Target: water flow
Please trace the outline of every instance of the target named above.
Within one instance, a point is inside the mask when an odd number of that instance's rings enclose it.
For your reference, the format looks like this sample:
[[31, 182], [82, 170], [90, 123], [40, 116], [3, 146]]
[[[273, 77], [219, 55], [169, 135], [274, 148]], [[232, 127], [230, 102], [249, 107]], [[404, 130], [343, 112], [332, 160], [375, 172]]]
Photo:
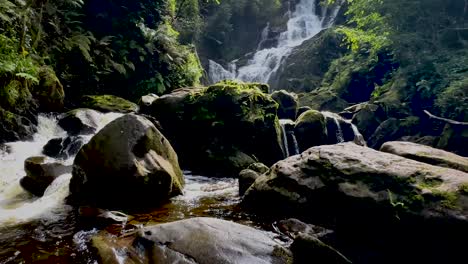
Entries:
[[[5, 144], [8, 150], [5, 152], [0, 152], [0, 227], [22, 223], [39, 217], [44, 218], [55, 218], [64, 214], [67, 209], [63, 206], [63, 202], [68, 193], [68, 186], [71, 178], [71, 174], [64, 174], [57, 178], [46, 190], [44, 196], [39, 198], [31, 195], [22, 188], [19, 183], [20, 179], [26, 175], [24, 168], [24, 161], [28, 158], [34, 156], [42, 155], [42, 148], [50, 139], [67, 136], [66, 132], [58, 126], [56, 117], [48, 115], [39, 115], [38, 120], [38, 131], [33, 137], [33, 141], [20, 141]], [[109, 113], [111, 114], [99, 114], [95, 120], [98, 125], [98, 130], [122, 114]], [[60, 162], [68, 165], [72, 164], [74, 157], [68, 159]], [[91, 135], [84, 137], [85, 144], [93, 136]]]
[[343, 132], [340, 124], [339, 119], [341, 119], [337, 114], [329, 112], [322, 112], [323, 115], [328, 119], [332, 119], [334, 122], [336, 126], [336, 139], [337, 143], [341, 143], [345, 141], [344, 138]]
[[291, 131], [291, 137], [293, 142], [294, 150], [295, 151], [294, 155], [300, 154], [298, 143], [295, 135], [294, 131]]
[[348, 123], [350, 124], [354, 134], [354, 140], [353, 140], [357, 145], [366, 146], [367, 146], [367, 142], [365, 140], [363, 136], [358, 129], [356, 125], [355, 125], [350, 122]]
[[281, 119], [280, 122], [280, 124], [282, 132], [282, 138], [283, 143], [284, 155], [285, 157], [289, 157], [289, 148], [287, 136], [286, 131], [286, 127], [285, 127], [288, 122], [286, 121], [291, 121], [286, 119]]
[[272, 48], [268, 48], [257, 50], [252, 59], [250, 59], [246, 65], [237, 69], [233, 68], [226, 70], [219, 64], [213, 61], [209, 61], [209, 76], [214, 83], [226, 79], [235, 79], [247, 82], [259, 82], [268, 83], [273, 74], [277, 72], [285, 58], [290, 54], [293, 49], [314, 36], [322, 30], [328, 27], [332, 24], [338, 13], [339, 5], [333, 6], [330, 13], [328, 9], [323, 12], [324, 16], [320, 18], [316, 11], [317, 0], [301, 0], [296, 6], [287, 23], [287, 30], [280, 34], [277, 46]]
[[262, 30], [261, 37], [261, 39], [258, 45], [256, 50], [258, 51], [262, 49], [261, 48], [265, 42], [267, 40], [270, 28], [270, 23], [268, 22], [266, 27]]

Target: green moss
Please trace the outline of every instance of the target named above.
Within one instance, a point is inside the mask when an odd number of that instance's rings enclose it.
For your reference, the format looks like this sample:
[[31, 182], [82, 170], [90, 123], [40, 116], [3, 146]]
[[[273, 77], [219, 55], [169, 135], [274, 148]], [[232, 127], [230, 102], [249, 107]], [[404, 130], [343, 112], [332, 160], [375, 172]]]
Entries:
[[326, 125], [326, 120], [324, 116], [321, 112], [314, 110], [308, 110], [300, 115], [297, 120], [297, 124], [302, 123], [316, 123], [321, 125], [319, 126], [325, 127]]
[[107, 112], [119, 112], [124, 113], [135, 112], [138, 110], [138, 106], [136, 104], [119, 97], [111, 95], [98, 95], [94, 96], [86, 95], [82, 97], [81, 107], [93, 109], [100, 111]]
[[455, 209], [459, 208], [458, 201], [458, 194], [455, 192], [450, 192], [435, 190], [432, 191], [433, 198], [435, 198], [441, 205], [442, 206], [449, 209]]
[[459, 193], [463, 195], [468, 195], [468, 183], [464, 183], [466, 184], [462, 184], [459, 188]]

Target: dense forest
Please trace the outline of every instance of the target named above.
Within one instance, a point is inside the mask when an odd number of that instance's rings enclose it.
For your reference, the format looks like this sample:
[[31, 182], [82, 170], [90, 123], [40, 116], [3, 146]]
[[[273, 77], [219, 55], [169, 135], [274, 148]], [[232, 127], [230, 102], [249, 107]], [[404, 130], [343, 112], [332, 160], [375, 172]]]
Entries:
[[0, 263], [378, 263], [460, 263], [465, 259], [463, 247], [468, 228], [468, 0], [60, 0], [0, 0]]

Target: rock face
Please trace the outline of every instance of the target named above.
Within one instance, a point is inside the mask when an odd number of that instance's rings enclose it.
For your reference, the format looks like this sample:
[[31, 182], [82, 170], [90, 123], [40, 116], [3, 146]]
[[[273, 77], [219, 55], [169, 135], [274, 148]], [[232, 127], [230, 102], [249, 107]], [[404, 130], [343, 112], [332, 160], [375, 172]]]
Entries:
[[[293, 156], [274, 165], [269, 172], [259, 177], [244, 195], [243, 205], [279, 214], [292, 213], [313, 219], [314, 223], [334, 225], [337, 232], [345, 233], [357, 244], [362, 243], [373, 244], [385, 237], [385, 243], [375, 251], [382, 251], [384, 256], [395, 260], [407, 253], [422, 250], [428, 250], [428, 254], [424, 259], [441, 261], [448, 256], [453, 260], [463, 252], [460, 245], [468, 231], [468, 174], [460, 171], [431, 165], [348, 143], [320, 146], [311, 148], [299, 155]], [[383, 263], [380, 261], [372, 262], [368, 263]]]
[[281, 131], [277, 115], [277, 103], [261, 90], [258, 85], [243, 84], [232, 82], [223, 82], [206, 88], [184, 89], [177, 90], [154, 101], [151, 107], [150, 114], [159, 120], [164, 132], [173, 144], [184, 166], [192, 170], [210, 174], [214, 171], [236, 177], [240, 171], [247, 167], [232, 166], [226, 167], [227, 163], [241, 160], [259, 161], [269, 165], [283, 158]]
[[[126, 263], [142, 263], [158, 263], [162, 264], [179, 263], [209, 264], [214, 263], [278, 263], [293, 263], [289, 251], [284, 248], [263, 232], [243, 225], [223, 220], [211, 218], [194, 218], [145, 228], [138, 233], [130, 248], [120, 248], [116, 250], [133, 251], [133, 253], [127, 253], [128, 258]], [[107, 253], [112, 252], [104, 239], [98, 237], [93, 239], [93, 244], [97, 248], [104, 263], [116, 263]]]
[[20, 183], [23, 188], [33, 194], [37, 196], [42, 196], [49, 185], [59, 176], [63, 174], [71, 172], [71, 166], [67, 166], [61, 163], [49, 161], [46, 157], [39, 156], [37, 157], [31, 157], [25, 160], [25, 169], [27, 176], [21, 179]]
[[427, 146], [409, 142], [395, 141], [393, 142], [388, 142], [383, 145], [380, 150], [384, 152], [390, 153], [407, 158], [418, 161], [438, 166], [446, 167], [468, 172], [468, 158], [459, 156], [455, 154], [445, 151]]
[[17, 141], [23, 139], [30, 139], [35, 132], [36, 132], [36, 128], [34, 124], [29, 119], [25, 117], [11, 112], [4, 109], [0, 108], [0, 143], [4, 143], [8, 142]]
[[78, 135], [93, 134], [96, 130], [98, 126], [97, 121], [98, 116], [100, 113], [94, 110], [90, 109], [77, 109], [70, 111], [63, 115], [57, 123], [70, 135]]
[[144, 113], [148, 111], [148, 109], [155, 100], [159, 98], [160, 97], [155, 94], [151, 94], [145, 95], [141, 97], [138, 103], [140, 110], [140, 112]]
[[239, 174], [239, 195], [241, 195], [242, 196], [246, 191], [255, 181], [259, 176], [260, 178], [260, 173], [250, 169], [244, 169], [246, 170], [242, 170]]
[[280, 69], [275, 83], [274, 88], [279, 87], [292, 91], [299, 92], [309, 92], [319, 87], [324, 76], [333, 60], [342, 56], [348, 50], [342, 44], [342, 36], [336, 32], [334, 28], [324, 30], [312, 38], [293, 50], [292, 54], [288, 56]]
[[113, 121], [96, 134], [89, 143], [83, 146], [73, 162], [73, 175], [70, 185], [70, 201], [82, 205], [89, 204], [109, 208], [137, 207], [141, 206], [156, 205], [172, 196], [180, 194], [184, 183], [184, 179], [178, 163], [177, 155], [168, 141], [150, 121], [142, 117], [132, 114], [128, 114]]
[[297, 114], [298, 108], [298, 104], [296, 96], [284, 90], [279, 90], [281, 91], [276, 91], [271, 94], [272, 99], [276, 101], [279, 105], [278, 112], [278, 117], [281, 119], [286, 119], [295, 120]]
[[84, 108], [88, 108], [96, 110], [103, 112], [109, 112], [130, 113], [139, 111], [138, 105], [122, 98], [112, 95], [93, 95], [95, 96], [88, 95], [83, 96], [81, 101], [80, 106]]

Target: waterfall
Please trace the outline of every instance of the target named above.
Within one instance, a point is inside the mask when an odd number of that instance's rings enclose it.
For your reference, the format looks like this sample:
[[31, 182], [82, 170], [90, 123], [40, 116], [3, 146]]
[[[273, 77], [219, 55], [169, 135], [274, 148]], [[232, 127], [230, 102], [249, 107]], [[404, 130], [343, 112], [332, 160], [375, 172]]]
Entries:
[[295, 135], [294, 131], [291, 131], [290, 134], [292, 138], [294, 149], [294, 155], [300, 154], [299, 147], [296, 136]]
[[[0, 227], [22, 223], [39, 217], [46, 218], [54, 218], [65, 213], [67, 209], [63, 204], [65, 197], [68, 196], [68, 188], [71, 177], [71, 174], [64, 174], [58, 177], [46, 190], [43, 197], [34, 197], [24, 190], [21, 186], [19, 182], [22, 177], [26, 176], [24, 169], [24, 162], [28, 157], [42, 155], [42, 147], [51, 139], [61, 137], [66, 137], [67, 133], [58, 126], [56, 117], [49, 115], [38, 115], [38, 123], [37, 132], [33, 137], [33, 141], [22, 141], [6, 143], [7, 151], [0, 152]], [[109, 113], [107, 114], [100, 114], [96, 119], [98, 126], [98, 130], [102, 129], [104, 126], [122, 114]], [[74, 157], [68, 159], [58, 161], [70, 166], [73, 161]], [[92, 135], [83, 136], [85, 143], [91, 139]]]
[[280, 126], [281, 126], [283, 142], [284, 154], [285, 157], [289, 157], [289, 148], [287, 136], [286, 129], [286, 124], [287, 124], [292, 120], [286, 119], [281, 119], [280, 122]]
[[354, 140], [353, 140], [357, 145], [366, 146], [367, 146], [367, 142], [365, 140], [363, 136], [359, 131], [356, 125], [352, 124], [349, 120], [349, 124], [350, 124], [354, 134]]
[[[243, 66], [237, 69], [231, 66], [229, 70], [224, 69], [220, 64], [210, 61], [209, 66], [209, 73], [210, 79], [214, 82], [225, 79], [235, 79], [247, 82], [257, 82], [268, 83], [273, 74], [277, 72], [285, 58], [290, 54], [293, 49], [314, 36], [322, 30], [328, 27], [332, 24], [338, 13], [340, 6], [338, 5], [333, 6], [331, 11], [328, 11], [328, 7], [323, 13], [324, 15], [321, 19], [316, 11], [317, 4], [317, 0], [301, 0], [296, 6], [287, 23], [287, 30], [281, 33], [276, 47], [262, 49], [258, 49], [251, 59]], [[261, 43], [257, 46], [261, 48]], [[268, 26], [264, 30], [265, 32], [268, 28]]]
[[261, 37], [261, 39], [258, 45], [256, 50], [258, 51], [260, 50], [262, 46], [265, 42], [267, 40], [270, 28], [270, 23], [268, 22], [266, 27], [262, 30]]
[[334, 113], [328, 112], [322, 112], [323, 115], [328, 119], [332, 119], [334, 122], [336, 126], [336, 139], [337, 143], [341, 143], [345, 141], [344, 138], [343, 131], [340, 124], [339, 119], [341, 119], [341, 117]]

